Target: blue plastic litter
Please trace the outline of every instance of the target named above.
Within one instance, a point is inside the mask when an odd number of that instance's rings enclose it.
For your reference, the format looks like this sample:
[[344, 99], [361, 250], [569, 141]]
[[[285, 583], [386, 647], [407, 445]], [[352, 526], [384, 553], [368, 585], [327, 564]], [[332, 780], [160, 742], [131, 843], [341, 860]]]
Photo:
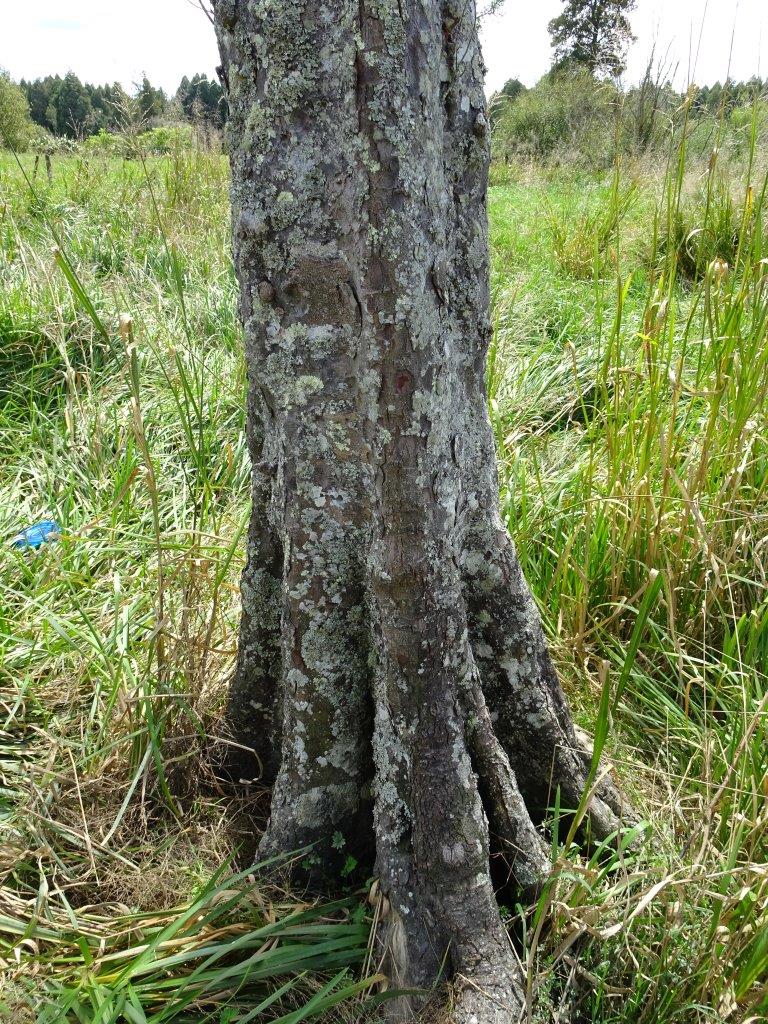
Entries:
[[45, 543], [55, 541], [61, 534], [60, 526], [54, 520], [46, 520], [28, 527], [12, 539], [10, 543], [14, 549], [30, 549], [37, 550]]

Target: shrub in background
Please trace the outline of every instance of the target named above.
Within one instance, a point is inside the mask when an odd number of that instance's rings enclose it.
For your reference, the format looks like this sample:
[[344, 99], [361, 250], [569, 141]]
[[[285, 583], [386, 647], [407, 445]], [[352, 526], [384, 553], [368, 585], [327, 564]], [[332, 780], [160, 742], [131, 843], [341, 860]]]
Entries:
[[146, 155], [167, 155], [182, 150], [190, 150], [193, 146], [193, 129], [191, 125], [178, 124], [174, 125], [161, 125], [148, 130], [135, 133], [114, 133], [103, 131], [86, 139], [81, 145], [82, 152], [129, 158], [140, 153]]
[[29, 106], [25, 96], [21, 89], [11, 81], [7, 73], [0, 71], [0, 145], [21, 152], [26, 151], [32, 136], [32, 124], [29, 111]]
[[715, 148], [734, 163], [743, 160], [750, 151], [758, 156], [768, 148], [768, 93], [760, 80], [699, 89], [693, 85], [683, 94], [670, 85], [671, 66], [652, 53], [639, 83], [627, 89], [594, 77], [585, 69], [566, 68], [548, 73], [529, 91], [513, 78], [491, 99], [490, 110], [493, 138], [496, 183], [506, 179], [498, 167], [515, 161], [530, 160], [554, 166], [573, 165], [584, 169], [601, 170], [611, 165], [617, 155], [633, 158], [667, 154], [675, 132], [685, 123], [687, 157], [708, 160]]
[[599, 168], [609, 165], [613, 159], [616, 116], [620, 95], [614, 84], [598, 81], [585, 70], [566, 70], [544, 76], [534, 88], [518, 94], [516, 98], [496, 97], [494, 139], [497, 157], [503, 160], [525, 158], [558, 163], [569, 162]]

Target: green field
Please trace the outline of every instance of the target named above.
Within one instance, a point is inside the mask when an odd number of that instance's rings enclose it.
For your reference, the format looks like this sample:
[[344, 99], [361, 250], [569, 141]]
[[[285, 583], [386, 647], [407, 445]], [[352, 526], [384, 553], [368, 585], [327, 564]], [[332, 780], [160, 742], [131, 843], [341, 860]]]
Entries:
[[[56, 158], [52, 182], [28, 182], [10, 155], [0, 155], [0, 956], [0, 1019], [97, 1022], [303, 1020], [324, 1013], [327, 1021], [369, 1019], [362, 980], [372, 976], [364, 898], [351, 881], [347, 903], [329, 909], [232, 873], [231, 856], [243, 837], [243, 815], [264, 798], [221, 791], [211, 770], [217, 725], [234, 655], [250, 476], [244, 434], [245, 380], [229, 246], [226, 162], [218, 156], [184, 151], [163, 159]], [[620, 854], [584, 855], [554, 828], [555, 878], [536, 908], [505, 908], [530, 977], [534, 1020], [546, 1021], [549, 1005], [565, 1004], [564, 1022], [758, 1021], [768, 1012], [768, 269], [764, 174], [748, 158], [735, 166], [687, 164], [675, 148], [667, 164], [646, 162], [603, 174], [517, 165], [495, 168], [490, 198], [495, 333], [487, 373], [499, 453], [502, 507], [542, 613], [577, 719], [591, 733], [609, 726], [607, 751], [645, 822], [640, 841]], [[54, 516], [63, 536], [34, 555], [4, 542], [26, 525]]]

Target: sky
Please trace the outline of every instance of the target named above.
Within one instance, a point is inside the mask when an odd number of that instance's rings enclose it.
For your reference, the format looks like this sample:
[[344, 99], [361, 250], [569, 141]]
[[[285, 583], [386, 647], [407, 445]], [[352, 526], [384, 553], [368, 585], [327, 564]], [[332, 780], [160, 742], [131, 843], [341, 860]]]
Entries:
[[[215, 41], [210, 23], [193, 0], [25, 0], [0, 0], [0, 64], [17, 80], [73, 71], [82, 79], [96, 84], [119, 81], [128, 89], [146, 73], [153, 83], [173, 93], [182, 77], [199, 72], [213, 75], [217, 60]], [[768, 75], [768, 3], [764, 0], [638, 0], [632, 23], [637, 40], [630, 54], [627, 80], [638, 80], [655, 39], [657, 55], [666, 55], [677, 70], [677, 83], [711, 84], [726, 77], [730, 66], [731, 77], [744, 80], [755, 74]], [[485, 20], [482, 31], [489, 94], [499, 88], [508, 78], [517, 77], [530, 86], [547, 70], [551, 57], [547, 24], [563, 8], [560, 0], [508, 0], [500, 13]]]

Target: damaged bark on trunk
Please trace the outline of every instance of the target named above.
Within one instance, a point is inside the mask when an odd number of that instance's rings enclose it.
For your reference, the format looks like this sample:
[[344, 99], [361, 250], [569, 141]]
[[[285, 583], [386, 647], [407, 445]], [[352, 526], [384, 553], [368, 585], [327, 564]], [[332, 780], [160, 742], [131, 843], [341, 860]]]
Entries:
[[[578, 804], [588, 772], [514, 548], [499, 516], [494, 448], [483, 381], [490, 325], [486, 195], [489, 141], [474, 5], [466, 0], [216, 0], [215, 20], [229, 102], [234, 244], [249, 374], [249, 440], [253, 464], [253, 512], [242, 588], [243, 612], [237, 670], [230, 697], [229, 720], [237, 741], [254, 749], [273, 796], [261, 853], [288, 852], [314, 842], [319, 860], [332, 863], [331, 838], [340, 831], [355, 856], [375, 853], [377, 878], [391, 906], [381, 933], [393, 986], [430, 987], [445, 967], [457, 981], [456, 1022], [515, 1021], [523, 1002], [520, 968], [501, 922], [489, 873], [490, 845], [503, 853], [521, 890], [534, 892], [548, 872], [548, 853], [537, 827], [558, 786], [565, 806]], [[611, 784], [603, 783], [591, 804], [592, 831], [603, 837], [618, 826], [619, 802]]]

